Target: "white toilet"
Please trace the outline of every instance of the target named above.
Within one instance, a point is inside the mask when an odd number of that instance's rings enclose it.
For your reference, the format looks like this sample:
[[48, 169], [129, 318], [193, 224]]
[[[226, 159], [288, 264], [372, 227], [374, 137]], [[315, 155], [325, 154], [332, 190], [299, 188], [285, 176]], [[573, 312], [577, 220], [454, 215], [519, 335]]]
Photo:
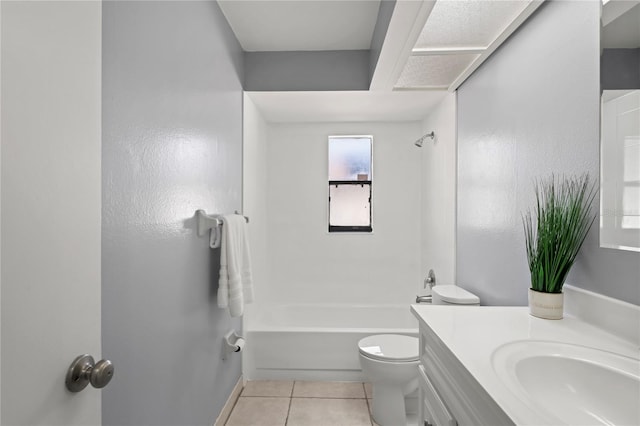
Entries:
[[455, 285], [437, 285], [431, 288], [432, 296], [432, 304], [437, 305], [463, 305], [472, 306], [481, 304], [479, 298], [466, 290]]
[[405, 397], [415, 391], [418, 387], [419, 341], [417, 337], [391, 334], [381, 334], [365, 337], [358, 342], [360, 357], [360, 364], [364, 374], [373, 385], [372, 415], [375, 421], [381, 426], [398, 426], [406, 424]]
[[[416, 391], [418, 383], [419, 345], [418, 337], [392, 334], [381, 334], [365, 337], [358, 342], [360, 363], [363, 373], [373, 385], [372, 415], [375, 422], [382, 426], [399, 426], [406, 425], [406, 409], [405, 398]], [[439, 285], [432, 288], [432, 296], [433, 304], [446, 304], [471, 306], [480, 304], [479, 298], [466, 290], [453, 285]]]

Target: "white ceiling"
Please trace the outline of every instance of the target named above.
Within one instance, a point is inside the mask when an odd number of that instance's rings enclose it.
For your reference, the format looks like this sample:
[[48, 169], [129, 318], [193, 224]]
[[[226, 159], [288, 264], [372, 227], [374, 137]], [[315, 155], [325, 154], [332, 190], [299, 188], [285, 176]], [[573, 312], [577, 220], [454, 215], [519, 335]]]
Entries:
[[370, 48], [373, 33], [377, 19], [380, 0], [282, 0], [218, 0], [220, 6], [242, 47], [246, 51], [307, 51], [330, 50], [357, 50]]
[[629, 94], [637, 90], [637, 89], [633, 90], [633, 89], [629, 90], [604, 90], [602, 94], [602, 102], [605, 103], [618, 98]]
[[351, 122], [380, 121], [416, 121], [423, 120], [430, 112], [438, 104], [449, 94], [445, 91], [406, 91], [384, 92], [358, 91], [341, 91], [337, 92], [326, 91], [322, 92], [248, 92], [249, 96], [264, 117], [267, 122]]
[[[374, 73], [369, 91], [311, 92], [251, 92], [249, 95], [268, 122], [377, 121], [411, 121], [424, 119], [449, 91], [453, 91], [478, 67], [542, 4], [542, 0], [397, 0]], [[381, 0], [218, 0], [220, 6], [241, 45], [245, 51], [305, 51], [370, 49]]]
[[[371, 90], [415, 89], [444, 90], [453, 91], [503, 43], [543, 2], [542, 0], [397, 0], [371, 83]], [[218, 0], [220, 6], [241, 45], [245, 51], [305, 51], [370, 49], [381, 0]]]
[[[631, 2], [624, 2], [628, 5], [632, 7], [620, 14], [605, 25], [602, 30], [601, 43], [601, 48], [636, 48], [640, 47], [640, 3], [636, 1]], [[615, 6], [616, 2], [611, 1], [604, 6], [603, 14], [603, 18], [608, 6]]]

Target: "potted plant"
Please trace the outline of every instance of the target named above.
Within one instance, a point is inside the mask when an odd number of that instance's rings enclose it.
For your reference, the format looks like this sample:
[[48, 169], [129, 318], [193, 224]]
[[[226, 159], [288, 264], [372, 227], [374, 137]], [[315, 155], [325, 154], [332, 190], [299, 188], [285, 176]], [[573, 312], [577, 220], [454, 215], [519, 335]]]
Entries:
[[531, 315], [549, 319], [561, 319], [563, 315], [563, 298], [562, 287], [577, 255], [596, 217], [592, 210], [592, 205], [597, 192], [595, 183], [590, 183], [589, 175], [585, 174], [579, 177], [569, 177], [557, 178], [553, 175], [548, 179], [535, 183], [536, 205], [533, 213], [530, 208], [523, 217], [523, 221], [526, 243], [526, 250], [531, 278], [531, 286], [529, 292], [529, 305]]

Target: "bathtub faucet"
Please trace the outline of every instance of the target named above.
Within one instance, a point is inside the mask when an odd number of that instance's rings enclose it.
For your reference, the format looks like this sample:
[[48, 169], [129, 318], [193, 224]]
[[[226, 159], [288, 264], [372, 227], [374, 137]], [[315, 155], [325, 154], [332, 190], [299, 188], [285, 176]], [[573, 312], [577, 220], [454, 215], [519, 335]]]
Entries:
[[[436, 283], [436, 278], [433, 269], [430, 269], [427, 276], [424, 280], [423, 285], [424, 283], [424, 287], [425, 291], [428, 285], [430, 289], [434, 287]], [[432, 297], [431, 295], [425, 296], [418, 296], [420, 295], [416, 296], [416, 303], [432, 303]]]
[[430, 295], [426, 296], [416, 296], [416, 303], [432, 303], [432, 296]]

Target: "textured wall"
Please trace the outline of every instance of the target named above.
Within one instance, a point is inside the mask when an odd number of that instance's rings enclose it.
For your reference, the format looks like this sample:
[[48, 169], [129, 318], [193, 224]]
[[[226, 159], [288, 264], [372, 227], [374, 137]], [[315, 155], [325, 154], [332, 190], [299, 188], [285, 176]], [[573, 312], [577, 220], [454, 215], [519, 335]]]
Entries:
[[147, 1], [143, 2], [105, 2], [103, 8], [103, 287], [103, 353], [117, 365], [115, 378], [103, 395], [103, 421], [105, 425], [212, 425], [239, 377], [241, 366], [239, 355], [221, 362], [221, 338], [228, 329], [240, 329], [241, 320], [231, 320], [227, 311], [217, 308], [216, 298], [219, 251], [208, 249], [208, 238], [197, 238], [194, 211], [200, 208], [215, 214], [241, 210], [242, 146], [242, 52], [216, 2]]
[[[533, 179], [553, 173], [581, 173], [587, 171], [597, 178], [599, 171], [599, 2], [550, 1], [544, 5], [478, 70], [458, 90], [458, 171], [457, 280], [460, 285], [478, 294], [485, 305], [523, 305], [527, 303], [527, 290], [530, 284], [520, 215], [533, 203]], [[568, 279], [570, 284], [633, 303], [640, 304], [640, 254], [599, 248], [597, 221]]]

